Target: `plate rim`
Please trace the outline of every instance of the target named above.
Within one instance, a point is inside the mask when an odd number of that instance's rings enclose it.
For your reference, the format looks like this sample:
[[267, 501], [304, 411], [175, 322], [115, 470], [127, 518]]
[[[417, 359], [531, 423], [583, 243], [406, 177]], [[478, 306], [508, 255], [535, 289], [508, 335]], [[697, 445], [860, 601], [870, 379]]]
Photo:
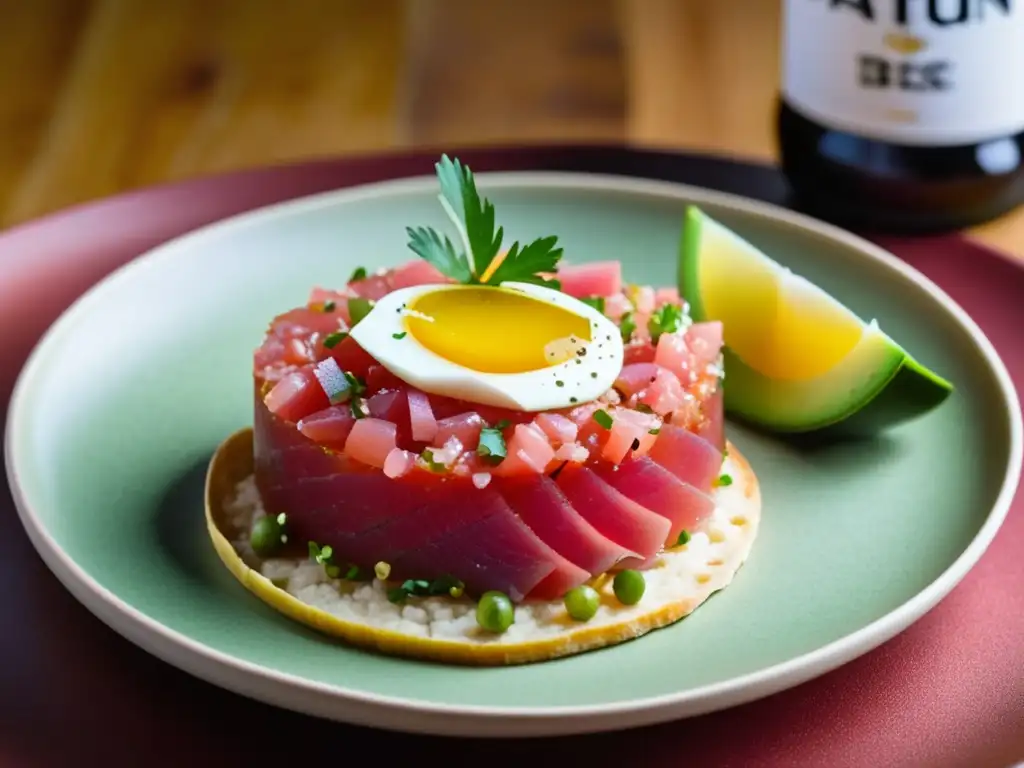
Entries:
[[1007, 468], [997, 497], [976, 535], [936, 579], [890, 612], [832, 642], [788, 660], [720, 682], [670, 693], [601, 704], [546, 706], [500, 706], [453, 704], [381, 694], [320, 682], [250, 662], [204, 644], [150, 617], [95, 581], [57, 544], [21, 490], [15, 453], [15, 435], [20, 431], [31, 381], [38, 375], [48, 342], [114, 285], [149, 265], [174, 257], [175, 250], [189, 247], [193, 240], [224, 234], [237, 227], [333, 205], [433, 190], [436, 178], [422, 174], [334, 189], [261, 206], [214, 221], [169, 239], [113, 270], [74, 300], [37, 341], [19, 373], [12, 392], [4, 438], [6, 472], [19, 519], [44, 562], [79, 602], [114, 630], [143, 649], [197, 677], [251, 698], [309, 714], [361, 725], [437, 735], [500, 737], [561, 735], [623, 729], [703, 714], [762, 698], [824, 674], [876, 648], [921, 618], [947, 595], [982, 557], [1003, 523], [1019, 484], [1024, 446], [1024, 428], [1018, 396], [1008, 370], [984, 332], [954, 300], [927, 277], [880, 246], [836, 226], [779, 206], [740, 195], [677, 182], [577, 171], [499, 171], [477, 173], [481, 189], [538, 188], [624, 193], [636, 197], [704, 202], [753, 218], [768, 220], [843, 244], [897, 276], [916, 284], [966, 331], [1002, 394], [1002, 405], [1008, 413], [1009, 448]]

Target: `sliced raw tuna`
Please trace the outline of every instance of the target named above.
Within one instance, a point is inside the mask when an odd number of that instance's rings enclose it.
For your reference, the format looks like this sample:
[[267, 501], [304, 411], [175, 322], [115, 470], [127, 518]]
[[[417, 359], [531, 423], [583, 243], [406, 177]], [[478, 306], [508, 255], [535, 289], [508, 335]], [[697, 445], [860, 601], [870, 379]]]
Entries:
[[648, 454], [653, 460], [673, 473], [679, 479], [705, 493], [711, 493], [713, 483], [720, 473], [723, 458], [722, 453], [717, 446], [687, 430], [671, 424], [666, 424], [661, 427], [657, 439]]
[[563, 598], [566, 593], [572, 589], [579, 586], [589, 580], [591, 574], [568, 561], [564, 560], [551, 573], [530, 591], [528, 598], [540, 600], [557, 600]]
[[572, 266], [564, 266], [558, 270], [557, 277], [561, 283], [562, 291], [577, 298], [582, 298], [594, 296], [606, 297], [621, 293], [622, 287], [621, 263], [617, 261], [606, 261], [589, 263]]
[[618, 465], [616, 472], [611, 466], [602, 466], [597, 470], [601, 477], [624, 495], [638, 504], [668, 519], [671, 524], [666, 542], [673, 543], [683, 529], [692, 531], [711, 514], [715, 506], [712, 497], [683, 482], [669, 471], [648, 457], [644, 457]]
[[469, 593], [478, 595], [487, 590], [501, 590], [514, 601], [521, 601], [557, 569], [572, 574], [572, 578], [552, 580], [558, 586], [583, 583], [588, 576], [544, 544], [505, 504], [498, 512], [395, 559], [391, 564], [395, 573], [416, 574], [415, 578], [432, 579], [449, 574], [463, 581]]
[[558, 475], [557, 485], [572, 505], [591, 526], [606, 538], [644, 558], [650, 557], [659, 551], [669, 537], [671, 522], [663, 516], [643, 507], [617, 490], [587, 467], [567, 467]]
[[526, 524], [546, 543], [561, 555], [590, 574], [604, 573], [618, 561], [637, 554], [606, 538], [596, 530], [569, 501], [552, 479], [544, 475], [512, 478], [496, 478], [490, 487], [498, 491]]

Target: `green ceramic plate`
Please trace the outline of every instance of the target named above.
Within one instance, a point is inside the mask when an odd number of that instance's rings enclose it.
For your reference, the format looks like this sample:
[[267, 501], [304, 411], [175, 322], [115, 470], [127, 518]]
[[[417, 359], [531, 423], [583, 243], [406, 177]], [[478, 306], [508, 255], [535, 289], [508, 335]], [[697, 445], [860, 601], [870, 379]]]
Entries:
[[292, 622], [248, 594], [221, 565], [203, 529], [202, 491], [205, 464], [217, 443], [251, 420], [251, 354], [271, 316], [303, 302], [312, 284], [341, 285], [356, 265], [388, 265], [409, 259], [404, 230], [408, 222], [445, 227], [433, 177], [381, 184], [310, 198], [247, 214], [180, 238], [135, 261], [89, 291], [50, 330], [21, 374], [6, 433], [8, 472], [26, 529], [42, 556], [73, 593], [105, 622], [159, 657], [224, 687], [286, 707], [362, 724], [446, 734], [535, 735], [614, 729], [693, 715], [760, 697], [824, 673], [894, 636], [939, 601], [981, 556], [1005, 516], [1021, 464], [1021, 418], [1010, 380], [991, 346], [971, 320], [926, 279], [863, 240], [776, 208], [683, 186], [605, 177], [556, 174], [484, 174], [479, 178], [512, 238], [558, 233], [571, 260], [623, 259], [627, 280], [671, 285], [683, 204], [694, 201], [789, 266], [815, 280], [865, 317], [873, 316], [924, 363], [954, 380], [958, 391], [939, 410], [878, 439], [807, 452], [730, 425], [730, 435], [757, 470], [763, 488], [763, 526], [753, 554], [734, 584], [686, 620], [632, 643], [560, 661], [497, 670], [447, 667], [353, 651]]

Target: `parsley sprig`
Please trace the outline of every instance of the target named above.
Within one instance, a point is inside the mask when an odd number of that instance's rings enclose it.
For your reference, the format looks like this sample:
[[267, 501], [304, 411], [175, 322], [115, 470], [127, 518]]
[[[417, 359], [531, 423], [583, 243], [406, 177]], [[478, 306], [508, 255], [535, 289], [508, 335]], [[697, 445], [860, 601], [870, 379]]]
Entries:
[[498, 285], [503, 282], [523, 282], [560, 290], [560, 282], [545, 275], [555, 273], [563, 252], [554, 236], [544, 237], [522, 246], [517, 241], [512, 244], [496, 266], [495, 262], [501, 249], [504, 233], [502, 227], [496, 225], [494, 204], [479, 195], [472, 171], [458, 160], [444, 155], [435, 166], [440, 186], [439, 200], [455, 226], [464, 250], [457, 248], [450, 238], [429, 227], [407, 227], [410, 249], [451, 279], [464, 284]]

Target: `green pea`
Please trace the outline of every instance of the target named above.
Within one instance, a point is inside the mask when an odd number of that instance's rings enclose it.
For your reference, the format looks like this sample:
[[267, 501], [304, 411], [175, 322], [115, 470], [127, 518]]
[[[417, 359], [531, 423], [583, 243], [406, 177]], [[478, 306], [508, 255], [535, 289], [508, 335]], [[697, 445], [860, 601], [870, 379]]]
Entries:
[[508, 596], [499, 591], [487, 591], [479, 599], [476, 611], [477, 623], [485, 630], [495, 633], [503, 633], [514, 623], [514, 607]]
[[250, 536], [250, 543], [255, 553], [260, 557], [269, 557], [279, 551], [282, 545], [282, 527], [274, 515], [268, 515], [257, 520], [253, 526]]
[[625, 605], [634, 605], [639, 602], [645, 591], [645, 578], [638, 570], [626, 569], [616, 574], [613, 581], [613, 590], [618, 600]]
[[594, 617], [597, 612], [600, 602], [600, 596], [593, 588], [587, 585], [582, 585], [567, 592], [564, 598], [564, 603], [567, 611], [572, 618], [578, 621], [587, 621]]

